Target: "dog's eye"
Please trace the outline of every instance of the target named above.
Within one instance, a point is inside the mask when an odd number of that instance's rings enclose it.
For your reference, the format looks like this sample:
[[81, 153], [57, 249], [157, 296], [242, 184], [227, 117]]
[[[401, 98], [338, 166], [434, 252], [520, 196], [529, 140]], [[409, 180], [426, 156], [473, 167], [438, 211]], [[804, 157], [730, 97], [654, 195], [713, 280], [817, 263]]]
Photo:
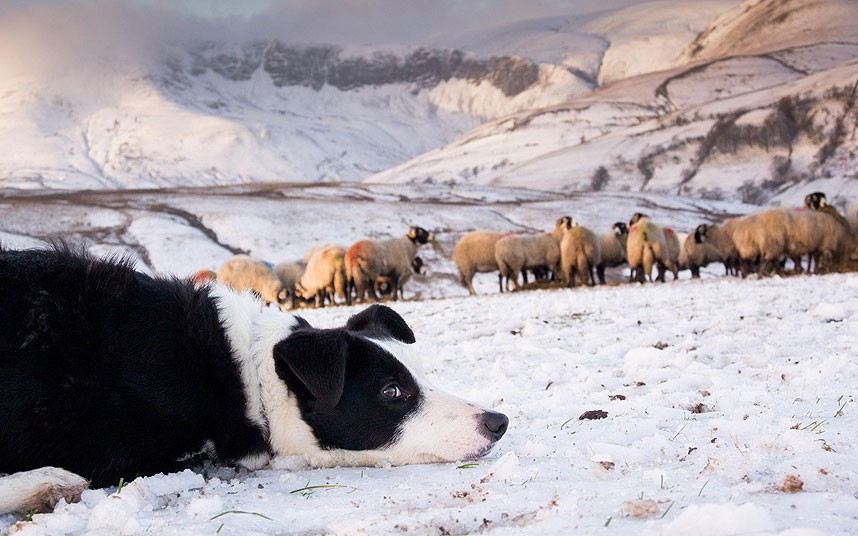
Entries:
[[395, 384], [389, 384], [383, 389], [381, 393], [383, 397], [390, 399], [396, 399], [401, 398], [402, 394], [399, 386]]

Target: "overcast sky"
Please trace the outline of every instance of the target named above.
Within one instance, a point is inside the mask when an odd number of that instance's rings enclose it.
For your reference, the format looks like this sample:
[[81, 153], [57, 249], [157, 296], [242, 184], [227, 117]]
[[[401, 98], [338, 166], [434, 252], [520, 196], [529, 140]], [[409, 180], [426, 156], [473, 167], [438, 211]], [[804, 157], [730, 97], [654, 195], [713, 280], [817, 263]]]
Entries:
[[349, 44], [419, 44], [441, 34], [457, 34], [476, 28], [486, 28], [515, 20], [565, 14], [583, 14], [638, 3], [642, 0], [535, 0], [525, 1], [503, 0], [119, 0], [0, 0], [0, 32], [13, 26], [38, 29], [43, 37], [74, 35], [78, 32], [97, 36], [125, 32], [132, 41], [148, 35], [157, 40], [175, 40], [187, 37], [243, 40], [259, 38], [276, 38], [292, 41], [307, 41]]

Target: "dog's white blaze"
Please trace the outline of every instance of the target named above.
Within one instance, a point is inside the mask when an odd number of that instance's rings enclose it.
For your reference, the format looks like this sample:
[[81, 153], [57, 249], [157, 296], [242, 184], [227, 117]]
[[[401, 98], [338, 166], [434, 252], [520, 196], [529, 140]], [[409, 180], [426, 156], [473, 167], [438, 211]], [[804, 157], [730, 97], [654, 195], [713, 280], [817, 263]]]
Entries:
[[426, 376], [417, 352], [419, 348], [393, 340], [372, 340], [379, 346], [403, 363], [415, 379], [422, 392], [423, 400], [413, 415], [403, 423], [396, 439], [383, 450], [392, 464], [400, 464], [431, 461], [451, 461], [474, 458], [483, 452], [492, 442], [480, 431], [478, 418], [486, 409], [445, 392], [432, 384]]
[[[219, 300], [218, 304], [227, 337], [232, 347], [235, 360], [239, 367], [247, 403], [246, 413], [248, 418], [269, 432], [269, 443], [278, 454], [285, 454], [287, 443], [307, 441], [307, 436], [298, 430], [303, 422], [295, 402], [290, 395], [285, 384], [276, 373], [273, 349], [276, 344], [287, 337], [298, 326], [298, 320], [294, 315], [265, 307], [251, 293], [239, 293], [220, 287], [214, 294]], [[264, 465], [262, 459], [249, 456], [239, 462], [246, 466]], [[315, 446], [316, 440], [309, 431], [309, 441]]]
[[[264, 307], [251, 293], [238, 293], [217, 285], [213, 290], [213, 295], [217, 297], [220, 314], [240, 372], [247, 401], [246, 413], [249, 419], [267, 430], [269, 445], [277, 455], [303, 455], [312, 465], [327, 466], [339, 465], [319, 445], [311, 429], [302, 418], [295, 397], [291, 395], [286, 385], [276, 372], [273, 350], [274, 346], [289, 335], [299, 324], [294, 315]], [[267, 460], [259, 457], [248, 456], [238, 462], [249, 468], [262, 467]]]

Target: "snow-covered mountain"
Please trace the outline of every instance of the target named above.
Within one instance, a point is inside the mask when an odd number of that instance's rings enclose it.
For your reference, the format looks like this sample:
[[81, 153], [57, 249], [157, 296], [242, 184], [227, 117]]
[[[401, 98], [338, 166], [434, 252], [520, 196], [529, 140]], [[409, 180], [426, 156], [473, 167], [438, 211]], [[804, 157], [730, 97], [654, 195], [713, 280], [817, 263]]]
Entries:
[[392, 183], [436, 182], [535, 188], [561, 191], [630, 190], [760, 202], [787, 202], [804, 195], [810, 181], [833, 197], [855, 197], [856, 110], [854, 86], [858, 71], [858, 4], [849, 1], [659, 0], [596, 13], [522, 20], [461, 35], [440, 35], [421, 46], [346, 46], [263, 40], [237, 42], [192, 40], [164, 45], [135, 56], [101, 49], [96, 56], [55, 63], [48, 73], [30, 66], [0, 67], [0, 188], [98, 189], [220, 185], [259, 182], [366, 181]]
[[148, 43], [144, 54], [93, 46], [64, 51], [61, 31], [55, 42], [44, 42], [43, 31], [24, 46], [14, 36], [0, 37], [5, 49], [39, 48], [42, 52], [21, 63], [0, 62], [0, 143], [5, 149], [0, 159], [0, 185], [7, 187], [81, 189], [162, 187], [257, 182], [357, 181], [448, 143], [484, 121], [512, 113], [555, 105], [591, 91], [602, 80], [623, 77], [630, 68], [613, 59], [624, 46], [670, 40], [674, 47], [651, 46], [647, 62], [638, 62], [630, 72], [664, 67], [709, 22], [736, 0], [706, 0], [696, 10], [684, 9], [688, 22], [670, 23], [680, 1], [649, 2], [649, 15], [640, 17], [640, 6], [585, 16], [556, 17], [510, 24], [466, 36], [449, 36], [425, 46], [349, 46], [294, 44], [272, 40], [235, 43], [196, 40], [168, 45]]
[[[838, 22], [858, 20], [858, 3], [831, 2], [833, 16], [820, 17], [827, 4], [802, 0], [787, 2], [761, 2], [750, 0], [716, 20], [675, 62], [671, 69], [624, 79], [556, 106], [517, 113], [488, 122], [450, 144], [368, 179], [381, 182], [441, 182], [504, 186], [511, 185], [566, 191], [607, 189], [662, 192], [699, 197], [740, 199], [747, 202], [796, 203], [809, 188], [828, 190], [830, 197], [855, 198], [858, 194], [856, 81], [858, 77], [858, 25]], [[774, 14], [779, 31], [749, 33], [741, 47], [729, 48], [737, 28], [764, 25]], [[710, 48], [728, 53], [750, 49], [763, 51], [695, 61], [696, 57], [708, 58]], [[808, 26], [832, 23], [818, 32], [819, 42], [812, 42]], [[794, 35], [798, 46], [784, 46], [783, 35]]]

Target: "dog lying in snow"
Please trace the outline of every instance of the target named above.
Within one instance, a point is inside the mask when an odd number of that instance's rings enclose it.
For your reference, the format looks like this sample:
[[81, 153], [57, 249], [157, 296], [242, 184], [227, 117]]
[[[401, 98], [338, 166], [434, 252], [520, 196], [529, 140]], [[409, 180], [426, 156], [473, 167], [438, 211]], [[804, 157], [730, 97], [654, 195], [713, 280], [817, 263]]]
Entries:
[[14, 474], [0, 478], [0, 513], [51, 509], [61, 496], [72, 501], [88, 486], [114, 486], [120, 479], [178, 470], [203, 456], [252, 469], [263, 467], [273, 455], [299, 455], [315, 466], [402, 464], [469, 460], [486, 454], [507, 430], [508, 417], [453, 397], [428, 385], [409, 346], [415, 340], [412, 331], [397, 312], [377, 304], [351, 317], [342, 329], [315, 329], [300, 317], [261, 306], [250, 294], [235, 293], [214, 283], [196, 288], [191, 281], [153, 278], [135, 271], [127, 261], [97, 260], [61, 245], [49, 250], [0, 251], [0, 423], [0, 472]]

